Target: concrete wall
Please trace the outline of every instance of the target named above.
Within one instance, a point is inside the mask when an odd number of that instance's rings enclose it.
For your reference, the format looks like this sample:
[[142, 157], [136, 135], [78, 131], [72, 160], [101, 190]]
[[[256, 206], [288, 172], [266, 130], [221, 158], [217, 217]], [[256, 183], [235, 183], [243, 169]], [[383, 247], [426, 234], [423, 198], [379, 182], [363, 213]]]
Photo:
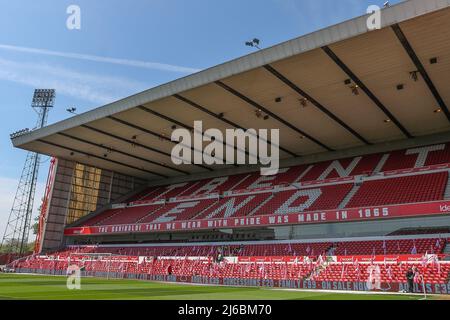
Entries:
[[[63, 245], [64, 237], [64, 228], [66, 227], [70, 201], [73, 194], [73, 186], [72, 186], [74, 171], [76, 166], [76, 162], [60, 159], [57, 164], [52, 196], [49, 202], [49, 209], [42, 242], [42, 251], [46, 251], [58, 249]], [[94, 211], [120, 198], [138, 188], [142, 188], [146, 181], [137, 179], [132, 177], [106, 170], [102, 170], [98, 187], [97, 201], [96, 208], [93, 208]]]

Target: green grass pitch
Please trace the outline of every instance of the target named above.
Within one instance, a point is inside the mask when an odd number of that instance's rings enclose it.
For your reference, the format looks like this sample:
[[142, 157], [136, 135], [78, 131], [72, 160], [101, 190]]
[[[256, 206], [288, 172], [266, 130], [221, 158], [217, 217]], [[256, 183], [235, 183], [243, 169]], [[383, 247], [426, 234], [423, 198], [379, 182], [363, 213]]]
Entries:
[[[317, 292], [293, 291], [262, 288], [225, 287], [186, 285], [158, 283], [133, 280], [112, 280], [93, 278], [81, 278], [81, 290], [68, 290], [66, 286], [66, 277], [61, 277], [7, 274], [0, 274], [0, 299], [8, 299], [59, 300], [188, 300], [309, 300], [419, 300], [424, 296], [396, 295], [358, 294]], [[440, 297], [429, 297], [429, 299], [435, 299]]]

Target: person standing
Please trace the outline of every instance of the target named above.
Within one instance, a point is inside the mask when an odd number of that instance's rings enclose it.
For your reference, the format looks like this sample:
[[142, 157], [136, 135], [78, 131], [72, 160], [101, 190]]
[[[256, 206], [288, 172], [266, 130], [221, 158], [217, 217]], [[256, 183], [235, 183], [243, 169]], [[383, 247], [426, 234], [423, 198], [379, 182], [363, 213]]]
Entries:
[[408, 282], [408, 291], [409, 293], [413, 293], [415, 291], [413, 290], [415, 274], [412, 268], [409, 268], [406, 274], [407, 284]]

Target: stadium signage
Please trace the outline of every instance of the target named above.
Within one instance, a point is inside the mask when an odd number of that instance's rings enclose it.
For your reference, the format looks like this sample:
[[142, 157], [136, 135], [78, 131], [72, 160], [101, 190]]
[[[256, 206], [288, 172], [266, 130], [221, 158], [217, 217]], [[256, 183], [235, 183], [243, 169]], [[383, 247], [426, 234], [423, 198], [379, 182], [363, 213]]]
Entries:
[[450, 201], [432, 202], [412, 204], [339, 210], [331, 210], [319, 212], [310, 212], [279, 215], [269, 215], [249, 217], [198, 220], [186, 221], [178, 221], [159, 223], [101, 226], [83, 227], [65, 228], [65, 236], [71, 236], [113, 234], [142, 233], [156, 232], [189, 231], [228, 228], [263, 227], [272, 226], [295, 225], [325, 223], [330, 223], [372, 220], [391, 219], [448, 214], [450, 213]]
[[[416, 254], [401, 254], [399, 255], [364, 255], [342, 256], [331, 256], [327, 257], [329, 262], [336, 262], [346, 264], [354, 264], [356, 260], [360, 263], [386, 263], [411, 262], [420, 262], [424, 260], [424, 255]], [[307, 257], [301, 256], [295, 256], [295, 250], [294, 252], [294, 256], [251, 256], [247, 257], [243, 256], [235, 257], [237, 260], [231, 263], [288, 263], [292, 264], [305, 262]], [[446, 256], [444, 255], [428, 255], [431, 256], [443, 258]]]

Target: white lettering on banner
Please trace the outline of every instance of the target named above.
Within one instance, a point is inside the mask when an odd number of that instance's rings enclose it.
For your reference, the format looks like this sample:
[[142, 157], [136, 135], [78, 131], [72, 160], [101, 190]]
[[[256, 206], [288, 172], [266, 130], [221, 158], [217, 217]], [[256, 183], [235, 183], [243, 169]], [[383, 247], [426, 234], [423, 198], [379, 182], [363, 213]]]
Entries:
[[102, 233], [107, 233], [108, 231], [107, 227], [99, 227], [99, 232]]
[[120, 233], [144, 232], [174, 230], [202, 229], [227, 229], [240, 226], [279, 225], [318, 223], [348, 221], [378, 220], [386, 218], [397, 218], [418, 216], [439, 215], [446, 215], [450, 214], [450, 201], [442, 201], [444, 202], [421, 203], [417, 204], [395, 205], [384, 207], [374, 207], [334, 211], [314, 212], [307, 212], [285, 215], [262, 215], [246, 217], [233, 217], [220, 219], [183, 221], [164, 223], [129, 225], [118, 225], [66, 228], [64, 234], [71, 236], [95, 234]]
[[277, 224], [288, 223], [289, 221], [289, 217], [286, 215], [280, 215], [276, 216], [270, 216], [269, 219], [269, 223], [272, 224]]
[[358, 215], [359, 213], [360, 218], [369, 218], [378, 217], [382, 216], [385, 217], [389, 216], [389, 208], [385, 207], [386, 208], [380, 208], [372, 208], [362, 209], [358, 210]]
[[[312, 206], [322, 194], [321, 188], [305, 190], [300, 190], [295, 193], [279, 208], [273, 214], [287, 214], [291, 213], [302, 212]], [[292, 207], [289, 206], [301, 197], [309, 197], [305, 202], [298, 206]]]
[[261, 223], [260, 218], [258, 217], [253, 217], [249, 218], [244, 218], [234, 219], [234, 222], [235, 226], [245, 226], [260, 225]]
[[166, 223], [166, 230], [175, 230], [176, 228], [176, 224], [174, 223]]
[[325, 221], [327, 220], [325, 211], [321, 213], [305, 214], [299, 214], [298, 217], [298, 222], [312, 222]]
[[150, 225], [146, 225], [146, 231], [152, 231], [161, 230], [161, 224], [148, 224]]
[[196, 201], [194, 202], [187, 202], [181, 203], [177, 205], [166, 213], [154, 220], [155, 223], [159, 223], [170, 222], [176, 219], [178, 217], [175, 215], [182, 213], [186, 211], [186, 209], [192, 208], [196, 206], [200, 203], [200, 201]]
[[217, 215], [224, 210], [225, 210], [224, 217], [225, 218], [231, 217], [232, 216], [243, 207], [255, 198], [257, 196], [249, 196], [242, 201], [242, 202], [237, 205], [235, 205], [237, 198], [230, 198], [227, 202], [220, 206], [209, 214], [206, 218], [207, 219], [213, 218]]
[[336, 220], [347, 220], [348, 218], [348, 212], [346, 211], [337, 211], [336, 214]]
[[114, 225], [116, 226], [112, 226], [112, 228], [111, 232], [115, 233], [126, 232], [140, 232], [141, 230], [142, 225]]
[[228, 221], [224, 219], [225, 220], [208, 220], [208, 222], [207, 223], [209, 228], [217, 228], [224, 227], [228, 226]]
[[330, 165], [321, 175], [318, 179], [319, 180], [324, 180], [334, 171], [336, 171], [341, 178], [350, 176], [352, 171], [353, 171], [360, 161], [361, 161], [362, 157], [355, 157], [352, 162], [344, 169], [340, 161], [338, 160], [333, 161]]
[[416, 162], [415, 167], [416, 168], [424, 167], [427, 159], [430, 152], [436, 151], [440, 151], [444, 150], [446, 146], [445, 144], [440, 144], [442, 145], [437, 145], [419, 148], [411, 149], [407, 150], [405, 154], [408, 155], [418, 154]]
[[184, 229], [197, 229], [201, 227], [201, 222], [199, 221], [188, 221], [186, 222], [182, 222], [181, 224], [181, 228]]

